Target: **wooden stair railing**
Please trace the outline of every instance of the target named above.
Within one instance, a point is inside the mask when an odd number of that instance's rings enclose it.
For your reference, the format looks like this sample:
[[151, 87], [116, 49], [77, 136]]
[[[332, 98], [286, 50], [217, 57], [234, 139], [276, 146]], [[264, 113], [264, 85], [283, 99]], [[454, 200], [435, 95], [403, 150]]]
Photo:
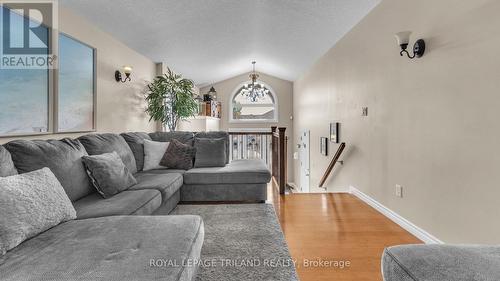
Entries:
[[277, 186], [280, 194], [285, 194], [286, 185], [287, 157], [287, 138], [285, 134], [286, 127], [281, 127], [271, 126], [272, 136], [272, 177], [273, 181]]
[[345, 147], [345, 142], [341, 143], [334, 156], [332, 160], [329, 165], [320, 181], [319, 186], [319, 187], [323, 187], [324, 184], [332, 171], [334, 167], [338, 161]]

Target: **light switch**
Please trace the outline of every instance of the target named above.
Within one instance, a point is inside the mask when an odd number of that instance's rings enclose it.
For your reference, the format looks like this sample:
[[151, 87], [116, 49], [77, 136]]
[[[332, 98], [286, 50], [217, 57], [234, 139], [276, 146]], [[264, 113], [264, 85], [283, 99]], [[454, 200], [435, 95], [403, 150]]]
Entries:
[[362, 116], [368, 116], [368, 107], [362, 107]]

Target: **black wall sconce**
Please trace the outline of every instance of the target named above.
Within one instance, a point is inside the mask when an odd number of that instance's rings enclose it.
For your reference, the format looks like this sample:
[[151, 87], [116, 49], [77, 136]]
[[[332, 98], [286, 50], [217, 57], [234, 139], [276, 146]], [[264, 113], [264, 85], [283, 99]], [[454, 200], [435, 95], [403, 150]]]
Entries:
[[130, 76], [132, 71], [132, 67], [128, 66], [123, 66], [123, 71], [125, 75], [125, 77], [126, 78], [122, 79], [122, 75], [120, 71], [118, 70], [115, 71], [115, 79], [117, 82], [121, 82], [124, 83], [131, 80]]
[[416, 57], [418, 58], [422, 57], [425, 52], [425, 41], [422, 39], [417, 40], [414, 45], [413, 48], [413, 55], [410, 55], [407, 49], [409, 42], [410, 36], [412, 32], [410, 31], [404, 31], [402, 32], [396, 33], [395, 36], [401, 48], [401, 50], [400, 55], [403, 56], [405, 52], [408, 57], [408, 58], [412, 59]]

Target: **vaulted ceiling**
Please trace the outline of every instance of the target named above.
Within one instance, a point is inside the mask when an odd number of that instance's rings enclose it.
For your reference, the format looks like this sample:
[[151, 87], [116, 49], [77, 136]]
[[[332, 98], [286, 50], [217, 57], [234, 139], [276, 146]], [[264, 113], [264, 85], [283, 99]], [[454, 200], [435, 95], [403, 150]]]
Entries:
[[226, 79], [251, 70], [251, 60], [257, 60], [257, 70], [287, 80], [294, 81], [309, 67], [378, 4], [382, 0], [104, 0], [60, 0], [61, 4], [81, 15], [126, 44], [156, 62], [164, 62], [176, 71], [193, 80], [200, 86]]

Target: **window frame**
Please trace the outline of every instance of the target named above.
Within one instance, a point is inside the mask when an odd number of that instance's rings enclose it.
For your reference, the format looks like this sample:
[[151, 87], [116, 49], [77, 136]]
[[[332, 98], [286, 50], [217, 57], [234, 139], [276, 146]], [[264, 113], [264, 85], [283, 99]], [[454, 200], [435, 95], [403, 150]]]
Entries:
[[252, 82], [249, 80], [241, 83], [235, 88], [230, 96], [228, 104], [229, 104], [228, 109], [229, 123], [278, 123], [279, 117], [279, 103], [278, 98], [274, 90], [270, 85], [266, 83], [261, 80], [257, 83], [263, 84], [265, 88], [269, 90], [269, 93], [274, 101], [274, 115], [272, 119], [234, 119], [233, 114], [233, 100], [237, 94], [240, 94], [240, 91], [243, 86]]
[[[37, 136], [41, 136], [50, 135], [54, 133], [54, 125], [53, 121], [55, 105], [54, 107], [54, 100], [55, 96], [54, 89], [56, 86], [54, 79], [57, 73], [57, 69], [51, 68], [47, 68], [47, 107], [47, 130], [44, 132], [24, 132], [14, 133], [0, 134], [0, 138], [11, 138], [20, 137]], [[52, 28], [48, 28], [48, 36], [51, 40], [48, 42], [47, 51], [50, 54], [55, 54], [54, 50], [57, 50], [58, 42], [58, 33], [53, 30]], [[3, 16], [3, 12], [4, 11], [0, 10], [1, 16]]]
[[59, 60], [57, 61], [58, 65], [57, 69], [55, 70], [54, 81], [53, 113], [52, 124], [53, 130], [52, 134], [65, 134], [76, 133], [97, 132], [97, 48], [94, 47], [73, 36], [61, 31], [59, 31], [56, 37], [57, 37], [58, 54], [59, 56], [59, 37], [62, 33], [62, 35], [88, 47], [93, 50], [93, 113], [92, 130], [62, 131], [59, 130], [59, 65]]
[[48, 35], [51, 40], [49, 41], [48, 52], [54, 54], [59, 55], [59, 35], [61, 34], [89, 47], [93, 50], [93, 124], [92, 122], [93, 127], [91, 130], [77, 131], [59, 131], [58, 126], [59, 106], [58, 102], [59, 88], [59, 60], [56, 59], [57, 67], [47, 69], [47, 115], [47, 131], [43, 132], [25, 132], [5, 134], [0, 134], [0, 138], [8, 138], [52, 135], [61, 134], [69, 134], [78, 133], [97, 132], [97, 48], [96, 48], [69, 34], [58, 30], [55, 33], [54, 30], [49, 28]]

